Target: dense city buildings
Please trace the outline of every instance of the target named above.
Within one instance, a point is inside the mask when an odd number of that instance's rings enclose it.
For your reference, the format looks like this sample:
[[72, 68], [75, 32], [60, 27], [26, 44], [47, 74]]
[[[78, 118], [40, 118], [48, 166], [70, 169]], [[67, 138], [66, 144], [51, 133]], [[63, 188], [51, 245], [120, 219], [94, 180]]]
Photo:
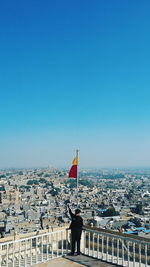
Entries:
[[110, 229], [116, 231], [148, 237], [150, 232], [150, 186], [149, 182], [150, 176], [150, 170], [129, 170], [107, 169], [87, 171], [83, 169], [79, 174], [79, 189], [77, 195], [76, 183], [76, 179], [68, 179], [68, 174], [66, 170], [60, 170], [52, 168], [42, 169], [24, 169], [20, 170], [16, 169], [0, 170], [0, 231], [1, 237], [32, 232], [37, 232], [43, 229], [47, 229], [62, 226], [67, 226], [70, 221], [67, 209], [68, 202], [73, 210], [76, 208], [78, 203], [81, 210], [85, 225], [94, 226], [105, 229]]

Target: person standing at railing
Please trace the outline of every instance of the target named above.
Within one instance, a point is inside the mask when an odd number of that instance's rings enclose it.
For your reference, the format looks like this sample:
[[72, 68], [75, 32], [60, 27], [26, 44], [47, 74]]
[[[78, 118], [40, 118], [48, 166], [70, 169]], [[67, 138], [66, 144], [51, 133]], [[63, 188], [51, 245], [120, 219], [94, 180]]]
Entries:
[[[71, 229], [71, 255], [80, 255], [80, 243], [82, 231], [83, 224], [83, 220], [81, 216], [80, 215], [81, 212], [80, 209], [76, 209], [75, 212], [75, 214], [73, 213], [72, 212], [69, 206], [70, 205], [67, 205], [69, 210], [69, 213], [71, 217], [72, 222], [71, 223], [69, 229]], [[75, 245], [77, 245], [77, 253], [75, 253]]]

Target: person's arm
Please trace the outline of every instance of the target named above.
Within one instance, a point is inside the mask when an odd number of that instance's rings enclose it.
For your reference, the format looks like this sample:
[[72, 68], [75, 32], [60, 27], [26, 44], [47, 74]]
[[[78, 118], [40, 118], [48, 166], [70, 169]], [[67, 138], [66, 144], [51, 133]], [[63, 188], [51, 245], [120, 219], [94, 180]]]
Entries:
[[72, 219], [74, 217], [74, 215], [71, 210], [68, 204], [68, 206], [69, 213]]

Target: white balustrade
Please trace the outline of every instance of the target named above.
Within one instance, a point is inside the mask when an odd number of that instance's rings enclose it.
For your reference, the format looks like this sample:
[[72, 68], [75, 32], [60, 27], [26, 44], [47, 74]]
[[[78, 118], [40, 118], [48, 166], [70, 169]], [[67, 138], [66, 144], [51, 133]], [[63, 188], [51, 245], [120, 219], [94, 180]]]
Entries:
[[132, 236], [122, 235], [105, 230], [104, 231], [92, 229], [85, 228], [83, 237], [84, 239], [84, 244], [83, 253], [86, 255], [99, 259], [116, 264], [117, 265], [131, 267], [146, 267], [150, 266], [150, 241], [145, 239], [140, 238]]
[[27, 267], [32, 266], [38, 263], [42, 263], [52, 259], [53, 258], [61, 257], [63, 255], [68, 253], [68, 245], [69, 241], [68, 239], [69, 235], [68, 234], [68, 230], [65, 229], [57, 231], [48, 233], [40, 235], [33, 236], [31, 237], [13, 241], [10, 242], [0, 243], [0, 267]]
[[[145, 239], [144, 240], [137, 238], [133, 236], [121, 235], [114, 232], [104, 231], [84, 228], [82, 236], [81, 245], [81, 249], [83, 254], [118, 265], [132, 267], [146, 267], [150, 266], [150, 241]], [[37, 263], [42, 263], [50, 260], [54, 258], [62, 257], [62, 256], [67, 254], [70, 247], [70, 231], [64, 229], [48, 233], [47, 233], [9, 242], [0, 243], [0, 267], [27, 267], [35, 265]]]

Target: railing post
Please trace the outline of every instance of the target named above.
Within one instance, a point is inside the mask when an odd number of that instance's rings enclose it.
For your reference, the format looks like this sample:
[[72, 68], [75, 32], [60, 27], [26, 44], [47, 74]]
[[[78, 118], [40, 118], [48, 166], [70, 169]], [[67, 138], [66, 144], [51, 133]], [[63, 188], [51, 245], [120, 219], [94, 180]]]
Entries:
[[97, 258], [99, 258], [99, 233], [97, 236]]
[[84, 255], [86, 252], [86, 230], [84, 230]]
[[36, 236], [36, 252], [35, 250], [36, 256], [36, 265], [38, 263], [38, 259], [37, 246], [38, 238]]
[[119, 239], [117, 239], [117, 263], [119, 266]]
[[[56, 233], [56, 246], [57, 252], [56, 250], [57, 256], [58, 258], [58, 245], [59, 245], [58, 241], [59, 243], [58, 238], [58, 233]], [[66, 245], [67, 247], [67, 242]]]
[[[66, 230], [66, 252], [68, 255], [68, 230]], [[57, 251], [58, 249], [58, 240], [57, 242]], [[58, 239], [58, 236], [57, 237]]]
[[122, 240], [122, 266], [124, 266], [124, 240]]
[[41, 236], [41, 260], [43, 263], [43, 236]]
[[139, 267], [141, 267], [141, 244], [139, 244]]
[[104, 236], [101, 236], [102, 240], [102, 259], [104, 259]]
[[135, 243], [133, 243], [133, 267], [135, 267]]
[[25, 267], [27, 266], [27, 240], [25, 240]]
[[127, 251], [128, 263], [128, 267], [130, 267], [130, 242], [128, 240], [127, 245]]
[[2, 245], [0, 245], [0, 267], [2, 266]]
[[109, 243], [109, 237], [106, 237], [106, 261], [108, 261], [108, 254], [109, 250], [108, 252], [109, 249], [109, 245], [108, 247]]
[[47, 243], [46, 246], [46, 258], [48, 261], [49, 255], [48, 257], [49, 252], [48, 254], [49, 244], [49, 235], [47, 235], [46, 242]]
[[32, 266], [32, 237], [30, 240], [30, 262]]
[[90, 231], [88, 234], [88, 256], [90, 256]]
[[63, 231], [61, 231], [61, 236], [62, 248], [62, 256], [63, 254]]
[[12, 247], [13, 251], [12, 256], [13, 260], [12, 258], [13, 266], [14, 267], [15, 255], [15, 243], [13, 243], [13, 249]]
[[112, 238], [112, 264], [114, 261], [114, 238]]
[[147, 267], [147, 245], [145, 245], [145, 267]]
[[51, 233], [51, 242], [52, 254], [52, 259], [53, 257], [53, 233]]
[[93, 232], [92, 243], [92, 257], [94, 257], [94, 240], [95, 234]]
[[8, 244], [6, 244], [6, 266], [8, 267]]

